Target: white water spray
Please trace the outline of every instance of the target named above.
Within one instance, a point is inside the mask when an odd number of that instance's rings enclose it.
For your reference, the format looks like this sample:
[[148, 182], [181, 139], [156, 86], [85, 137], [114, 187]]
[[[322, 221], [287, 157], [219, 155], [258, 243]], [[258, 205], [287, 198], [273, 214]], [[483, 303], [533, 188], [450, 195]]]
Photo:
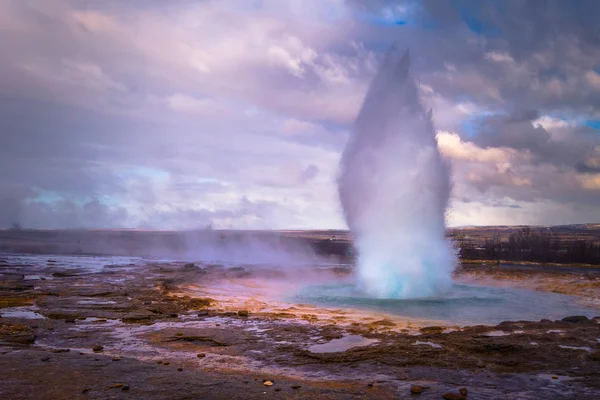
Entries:
[[411, 76], [409, 55], [393, 49], [387, 56], [370, 86], [341, 159], [339, 185], [339, 194], [348, 225], [354, 234], [358, 253], [357, 276], [359, 289], [374, 297], [389, 298], [410, 298], [431, 296], [448, 289], [451, 284], [451, 275], [455, 262], [455, 253], [450, 243], [445, 237], [445, 219], [450, 190], [449, 168], [442, 159], [438, 149], [431, 114], [424, 111], [419, 97], [417, 85]]

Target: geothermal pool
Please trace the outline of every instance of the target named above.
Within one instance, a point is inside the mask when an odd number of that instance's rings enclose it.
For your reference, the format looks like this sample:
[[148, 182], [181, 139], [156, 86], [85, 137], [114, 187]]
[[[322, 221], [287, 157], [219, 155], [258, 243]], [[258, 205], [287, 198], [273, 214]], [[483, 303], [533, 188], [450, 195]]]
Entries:
[[322, 285], [303, 288], [296, 294], [287, 298], [290, 302], [307, 303], [328, 307], [345, 307], [368, 310], [423, 320], [434, 320], [450, 324], [462, 325], [483, 324], [497, 324], [503, 321], [517, 321], [521, 320], [534, 321], [545, 319], [555, 320], [574, 315], [584, 315], [590, 318], [598, 314], [598, 310], [578, 304], [577, 299], [572, 296], [508, 287], [494, 287], [460, 284], [455, 283], [446, 295], [417, 299], [379, 299], [366, 297], [355, 290], [353, 285]]

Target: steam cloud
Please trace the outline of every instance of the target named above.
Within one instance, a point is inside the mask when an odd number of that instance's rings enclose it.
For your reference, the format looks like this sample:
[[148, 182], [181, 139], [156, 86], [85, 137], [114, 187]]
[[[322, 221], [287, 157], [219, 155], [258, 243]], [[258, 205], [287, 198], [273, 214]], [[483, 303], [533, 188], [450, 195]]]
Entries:
[[404, 55], [395, 48], [390, 51], [370, 86], [341, 159], [339, 183], [339, 193], [346, 220], [355, 237], [355, 244], [358, 250], [357, 278], [359, 289], [374, 297], [410, 298], [431, 296], [449, 288], [456, 255], [450, 243], [445, 237], [445, 219], [450, 190], [449, 168], [441, 158], [437, 145], [431, 114], [425, 111], [420, 100], [416, 83], [410, 74], [410, 61], [408, 51]]

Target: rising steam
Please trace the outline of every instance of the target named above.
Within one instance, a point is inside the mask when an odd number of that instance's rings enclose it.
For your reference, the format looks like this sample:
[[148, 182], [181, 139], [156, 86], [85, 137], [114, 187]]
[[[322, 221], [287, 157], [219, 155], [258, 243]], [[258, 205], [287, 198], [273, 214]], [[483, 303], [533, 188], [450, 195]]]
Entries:
[[359, 288], [374, 297], [410, 298], [431, 296], [450, 287], [455, 259], [453, 248], [445, 236], [445, 217], [450, 191], [449, 168], [441, 158], [437, 145], [431, 114], [426, 112], [421, 104], [416, 83], [411, 76], [409, 55], [393, 49], [387, 56], [370, 86], [341, 159], [339, 185], [339, 194], [348, 226], [353, 231], [358, 252], [357, 276]]

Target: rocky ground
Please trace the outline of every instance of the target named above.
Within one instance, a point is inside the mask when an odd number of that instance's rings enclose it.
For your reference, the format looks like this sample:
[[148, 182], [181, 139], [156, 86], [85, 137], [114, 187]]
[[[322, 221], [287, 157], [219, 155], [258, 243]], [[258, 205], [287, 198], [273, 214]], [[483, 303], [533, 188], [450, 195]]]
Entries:
[[[467, 327], [429, 326], [424, 322], [401, 320], [383, 316], [358, 314], [348, 310], [325, 310], [307, 305], [267, 304], [260, 298], [236, 301], [235, 296], [210, 292], [211, 282], [253, 278], [251, 269], [241, 267], [132, 260], [92, 268], [60, 259], [40, 258], [36, 261], [0, 255], [0, 398], [15, 399], [250, 399], [267, 397], [310, 399], [442, 399], [573, 399], [600, 398], [600, 318], [573, 317], [557, 321], [508, 321], [495, 326], [471, 326]], [[493, 279], [497, 282], [537, 281], [539, 272], [517, 278], [515, 274]], [[561, 287], [575, 287], [579, 278], [569, 274], [568, 278], [550, 277]], [[477, 271], [463, 272], [459, 279], [484, 279]], [[278, 271], [261, 271], [263, 278], [276, 276]], [[344, 274], [343, 269], [327, 273]]]

